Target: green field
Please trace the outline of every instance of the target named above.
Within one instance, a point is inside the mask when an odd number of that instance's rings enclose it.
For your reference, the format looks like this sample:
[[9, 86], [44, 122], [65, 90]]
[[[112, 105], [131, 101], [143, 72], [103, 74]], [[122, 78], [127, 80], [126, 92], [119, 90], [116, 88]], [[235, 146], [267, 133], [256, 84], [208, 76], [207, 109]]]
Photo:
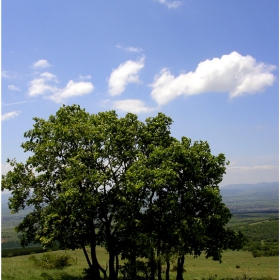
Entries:
[[[212, 261], [211, 259], [206, 259], [202, 256], [198, 258], [187, 256], [185, 263], [186, 272], [184, 274], [184, 280], [196, 279], [199, 280], [203, 278], [208, 279], [216, 275], [217, 279], [228, 278], [234, 278], [239, 277], [241, 280], [246, 275], [246, 279], [255, 278], [270, 277], [277, 280], [279, 275], [278, 269], [279, 257], [266, 257], [254, 258], [251, 253], [242, 251], [226, 251], [223, 255], [222, 263]], [[42, 279], [65, 280], [69, 279], [81, 280], [83, 275], [83, 269], [87, 267], [86, 261], [81, 250], [76, 250], [74, 251], [68, 251], [74, 261], [73, 265], [62, 270], [54, 270], [40, 269], [35, 267], [30, 259], [30, 256], [22, 256], [10, 258], [2, 258], [2, 280], [14, 279], [17, 280]], [[104, 249], [98, 247], [98, 257], [100, 262], [103, 267], [106, 267], [108, 255]], [[52, 252], [58, 254], [64, 254], [64, 251]], [[171, 273], [171, 279], [175, 279], [175, 273]], [[42, 254], [38, 254], [35, 256], [39, 256]]]

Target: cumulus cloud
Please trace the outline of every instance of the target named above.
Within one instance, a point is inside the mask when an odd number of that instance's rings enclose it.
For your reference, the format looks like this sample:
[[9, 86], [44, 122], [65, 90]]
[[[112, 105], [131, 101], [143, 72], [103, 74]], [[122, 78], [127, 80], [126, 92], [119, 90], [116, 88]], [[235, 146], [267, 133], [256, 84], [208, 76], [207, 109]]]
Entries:
[[154, 110], [156, 108], [150, 108], [146, 106], [142, 100], [134, 99], [125, 99], [127, 100], [122, 100], [116, 101], [113, 103], [113, 107], [123, 112], [129, 112], [137, 114], [138, 113], [144, 113], [149, 112]]
[[[71, 97], [84, 95], [89, 93], [94, 90], [93, 84], [89, 82], [75, 82], [71, 79], [64, 88], [60, 88], [56, 85], [58, 82], [57, 78], [54, 74], [47, 72], [43, 72], [39, 77], [32, 80], [29, 84], [28, 95], [30, 96], [47, 95], [46, 99], [47, 98], [57, 103], [62, 102]], [[81, 76], [84, 80], [86, 78], [90, 78], [90, 76], [83, 77]]]
[[129, 60], [122, 64], [120, 64], [118, 68], [113, 70], [108, 81], [108, 91], [112, 96], [119, 95], [125, 90], [126, 86], [130, 83], [140, 83], [139, 77], [138, 74], [140, 70], [144, 67], [144, 58], [143, 56], [140, 60], [136, 61]]
[[58, 90], [56, 86], [49, 83], [58, 83], [57, 78], [55, 75], [48, 72], [43, 72], [45, 73], [40, 74], [39, 78], [36, 78], [32, 80], [29, 84], [28, 95], [31, 96], [36, 96], [45, 94], [51, 92], [55, 92]]
[[116, 47], [129, 52], [139, 53], [143, 51], [143, 49], [135, 47], [124, 47], [120, 45], [117, 45]]
[[1, 121], [4, 121], [15, 117], [19, 115], [20, 113], [20, 111], [14, 111], [6, 113], [3, 115], [1, 115]]
[[51, 66], [51, 64], [49, 64], [47, 60], [42, 59], [40, 60], [39, 60], [33, 63], [33, 68], [46, 68]]
[[175, 9], [182, 5], [182, 2], [180, 1], [173, 1], [161, 0], [157, 0], [157, 2], [159, 2], [161, 4], [165, 5], [170, 9]]
[[22, 90], [18, 87], [14, 85], [9, 85], [8, 88], [8, 90], [16, 91], [20, 91]]
[[94, 86], [89, 82], [75, 82], [72, 80], [70, 80], [67, 84], [65, 88], [57, 90], [54, 94], [48, 96], [47, 98], [52, 100], [57, 103], [60, 103], [71, 97], [84, 95], [89, 93], [93, 91], [94, 90]]
[[183, 95], [187, 96], [209, 92], [228, 92], [231, 98], [243, 95], [247, 93], [251, 94], [263, 91], [267, 86], [272, 86], [275, 80], [275, 76], [271, 73], [276, 67], [272, 65], [265, 64], [257, 61], [249, 55], [243, 56], [236, 52], [230, 53], [232, 54], [224, 55], [220, 58], [215, 58], [199, 63], [195, 71], [181, 74], [175, 78], [168, 69], [164, 69], [156, 76], [152, 85], [151, 97], [160, 105], [166, 104], [177, 97]]

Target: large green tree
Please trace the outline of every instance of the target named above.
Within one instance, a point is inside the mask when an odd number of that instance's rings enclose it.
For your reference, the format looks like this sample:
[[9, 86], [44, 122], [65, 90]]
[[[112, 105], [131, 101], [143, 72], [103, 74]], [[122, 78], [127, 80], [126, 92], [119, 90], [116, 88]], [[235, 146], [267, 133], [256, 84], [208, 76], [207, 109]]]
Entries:
[[[185, 254], [200, 255], [202, 251], [220, 261], [222, 250], [228, 248], [235, 249], [240, 247], [240, 236], [224, 228], [230, 217], [230, 212], [222, 202], [218, 186], [226, 169], [226, 161], [224, 155], [213, 156], [207, 142], [196, 142], [192, 144], [189, 138], [183, 138], [179, 141], [171, 137], [170, 129], [173, 120], [161, 113], [141, 123], [135, 114], [128, 114], [120, 119], [114, 111], [90, 114], [76, 105], [61, 107], [55, 115], [51, 115], [48, 120], [35, 118], [33, 128], [23, 135], [28, 139], [21, 145], [25, 152], [32, 152], [25, 163], [19, 163], [14, 160], [7, 160], [14, 169], [2, 177], [2, 189], [8, 189], [13, 193], [9, 205], [13, 212], [32, 206], [32, 210], [15, 229], [22, 234], [21, 244], [24, 246], [32, 242], [40, 243], [45, 247], [56, 245], [63, 249], [83, 249], [93, 279], [107, 278], [107, 271], [99, 264], [96, 252], [96, 245], [104, 246], [109, 254], [108, 264], [110, 280], [118, 279], [119, 256], [127, 260], [130, 278], [135, 280], [140, 258], [146, 258], [147, 275], [152, 279], [162, 278], [161, 265], [166, 262], [166, 279], [169, 279], [170, 260], [178, 258], [178, 268], [177, 279], [182, 279]], [[89, 254], [86, 245], [90, 248]]]

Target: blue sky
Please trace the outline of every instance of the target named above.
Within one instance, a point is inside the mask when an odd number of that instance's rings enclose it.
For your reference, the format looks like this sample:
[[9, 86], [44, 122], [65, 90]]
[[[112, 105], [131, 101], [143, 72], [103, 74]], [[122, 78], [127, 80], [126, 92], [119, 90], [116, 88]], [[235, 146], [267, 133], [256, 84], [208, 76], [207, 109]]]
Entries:
[[78, 104], [92, 114], [115, 109], [120, 117], [129, 112], [136, 113], [142, 121], [161, 112], [173, 118], [172, 134], [179, 139], [183, 136], [196, 140], [207, 140], [213, 154], [224, 153], [231, 163], [228, 167], [221, 186], [228, 184], [268, 182], [278, 181], [279, 167], [279, 120], [278, 116], [279, 98], [279, 52], [278, 1], [252, 0], [218, 1], [186, 0], [176, 1], [168, 0], [72, 1], [2, 0], [2, 174], [6, 173], [9, 167], [6, 163], [6, 158], [15, 158], [19, 161], [25, 161], [27, 156], [19, 145], [24, 142], [23, 133], [33, 127], [33, 117], [47, 118], [56, 112], [62, 104]]

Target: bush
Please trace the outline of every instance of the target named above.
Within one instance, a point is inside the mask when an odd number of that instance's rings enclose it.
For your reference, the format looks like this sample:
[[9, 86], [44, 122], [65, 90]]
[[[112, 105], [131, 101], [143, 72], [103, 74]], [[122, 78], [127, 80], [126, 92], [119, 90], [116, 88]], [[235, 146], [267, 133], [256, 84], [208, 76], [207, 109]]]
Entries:
[[72, 265], [73, 261], [73, 259], [68, 254], [60, 255], [47, 253], [47, 254], [42, 255], [41, 258], [37, 258], [33, 255], [32, 255], [28, 258], [34, 263], [36, 267], [47, 269], [64, 269], [64, 268]]

